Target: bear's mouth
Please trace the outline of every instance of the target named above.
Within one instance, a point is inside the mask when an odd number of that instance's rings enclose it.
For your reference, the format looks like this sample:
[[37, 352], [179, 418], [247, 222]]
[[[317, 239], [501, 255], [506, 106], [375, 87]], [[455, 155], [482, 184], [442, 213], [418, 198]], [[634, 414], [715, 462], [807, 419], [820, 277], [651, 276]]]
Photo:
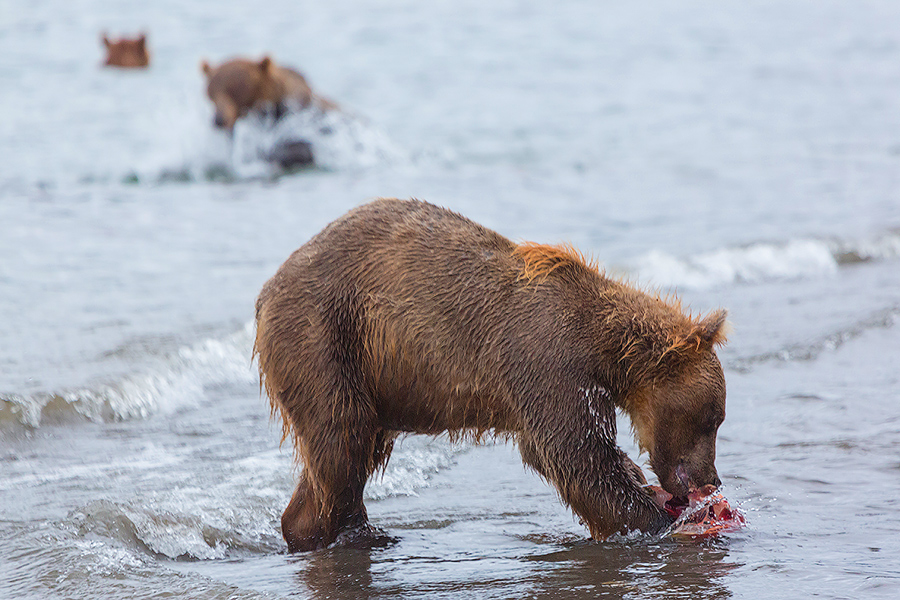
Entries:
[[680, 516], [689, 505], [689, 501], [687, 497], [677, 497], [673, 496], [664, 503], [663, 508], [669, 515], [676, 519]]
[[653, 494], [655, 503], [668, 514], [676, 520], [689, 505], [691, 500], [686, 496], [674, 496], [661, 487], [656, 485], [648, 485]]

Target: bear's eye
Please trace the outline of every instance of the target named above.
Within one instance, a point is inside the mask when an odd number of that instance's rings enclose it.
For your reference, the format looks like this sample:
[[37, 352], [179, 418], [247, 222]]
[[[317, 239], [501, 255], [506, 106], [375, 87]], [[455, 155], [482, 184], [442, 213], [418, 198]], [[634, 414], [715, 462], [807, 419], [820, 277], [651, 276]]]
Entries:
[[718, 428], [724, 420], [724, 412], [717, 409], [716, 407], [706, 412], [705, 416], [702, 422], [702, 426], [704, 433], [710, 434], [715, 433]]

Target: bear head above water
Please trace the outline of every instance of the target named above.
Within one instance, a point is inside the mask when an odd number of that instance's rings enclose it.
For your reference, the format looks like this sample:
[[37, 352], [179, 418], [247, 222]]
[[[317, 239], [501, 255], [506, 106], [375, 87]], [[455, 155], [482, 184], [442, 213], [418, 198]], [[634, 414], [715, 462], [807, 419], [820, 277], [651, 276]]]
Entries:
[[215, 107], [214, 126], [231, 132], [237, 120], [252, 112], [262, 113], [274, 110], [275, 117], [279, 117], [287, 111], [303, 109], [313, 105], [322, 110], [330, 110], [337, 107], [334, 103], [313, 93], [305, 78], [297, 70], [277, 65], [269, 56], [257, 61], [240, 58], [234, 58], [214, 67], [205, 60], [201, 62], [201, 69], [207, 79], [207, 94]]
[[104, 65], [122, 68], [147, 68], [150, 59], [147, 44], [146, 35], [142, 33], [136, 38], [122, 38], [111, 41], [104, 32], [100, 38], [106, 50], [106, 57]]

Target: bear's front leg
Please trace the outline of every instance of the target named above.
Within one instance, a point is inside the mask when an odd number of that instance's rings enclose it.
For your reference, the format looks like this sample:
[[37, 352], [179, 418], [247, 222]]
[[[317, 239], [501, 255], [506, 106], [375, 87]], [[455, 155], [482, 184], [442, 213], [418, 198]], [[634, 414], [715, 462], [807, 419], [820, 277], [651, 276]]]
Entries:
[[[570, 394], [575, 400], [562, 404], [565, 410], [549, 409], [539, 403], [530, 403], [524, 406], [526, 414], [526, 430], [519, 435], [520, 451], [525, 462], [532, 466], [556, 487], [562, 499], [580, 518], [595, 539], [604, 539], [612, 534], [639, 531], [654, 534], [663, 532], [673, 521], [655, 502], [641, 470], [616, 444], [615, 407], [603, 387], [576, 387]], [[550, 392], [532, 397], [550, 397]]]
[[589, 530], [592, 538], [602, 540], [616, 533], [626, 534], [633, 531], [655, 534], [663, 533], [671, 524], [673, 519], [657, 505], [639, 469], [615, 443], [604, 439], [589, 439], [584, 445], [590, 448], [588, 460], [572, 460], [568, 457], [554, 453], [556, 458], [548, 461], [554, 464], [547, 470], [552, 474], [551, 480], [560, 492], [562, 498], [580, 518]]

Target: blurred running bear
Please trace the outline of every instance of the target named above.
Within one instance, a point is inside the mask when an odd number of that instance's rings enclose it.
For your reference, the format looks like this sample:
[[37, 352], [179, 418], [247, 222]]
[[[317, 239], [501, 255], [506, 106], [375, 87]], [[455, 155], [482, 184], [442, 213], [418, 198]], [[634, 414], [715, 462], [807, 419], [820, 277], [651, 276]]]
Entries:
[[291, 68], [278, 65], [267, 56], [258, 61], [235, 57], [214, 68], [205, 59], [201, 63], [201, 69], [207, 79], [207, 94], [215, 106], [214, 123], [216, 127], [229, 131], [233, 130], [236, 121], [251, 112], [263, 113], [274, 109], [276, 120], [288, 111], [307, 108], [313, 106], [325, 111], [335, 109], [337, 104], [314, 93], [301, 73]]
[[672, 523], [638, 466], [616, 445], [616, 409], [626, 412], [663, 488], [678, 498], [706, 485], [720, 485], [714, 463], [717, 431], [725, 416], [725, 378], [714, 348], [724, 341], [725, 311], [717, 311], [704, 318], [687, 316], [677, 303], [647, 294], [600, 272], [597, 266], [570, 247], [514, 242], [456, 213], [416, 200], [381, 199], [353, 210], [326, 227], [287, 259], [263, 288], [257, 301], [255, 350], [264, 387], [303, 468], [295, 492], [282, 516], [282, 531], [290, 552], [326, 547], [341, 537], [371, 532], [362, 493], [369, 477], [387, 465], [396, 437], [406, 433], [478, 438], [492, 434], [517, 441], [523, 461], [551, 483], [596, 539], [630, 531], [662, 532]]
[[101, 35], [101, 40], [107, 52], [107, 56], [104, 65], [125, 68], [146, 68], [149, 64], [150, 57], [147, 47], [146, 35], [142, 32], [138, 38], [120, 38], [116, 40], [110, 40], [105, 33]]

